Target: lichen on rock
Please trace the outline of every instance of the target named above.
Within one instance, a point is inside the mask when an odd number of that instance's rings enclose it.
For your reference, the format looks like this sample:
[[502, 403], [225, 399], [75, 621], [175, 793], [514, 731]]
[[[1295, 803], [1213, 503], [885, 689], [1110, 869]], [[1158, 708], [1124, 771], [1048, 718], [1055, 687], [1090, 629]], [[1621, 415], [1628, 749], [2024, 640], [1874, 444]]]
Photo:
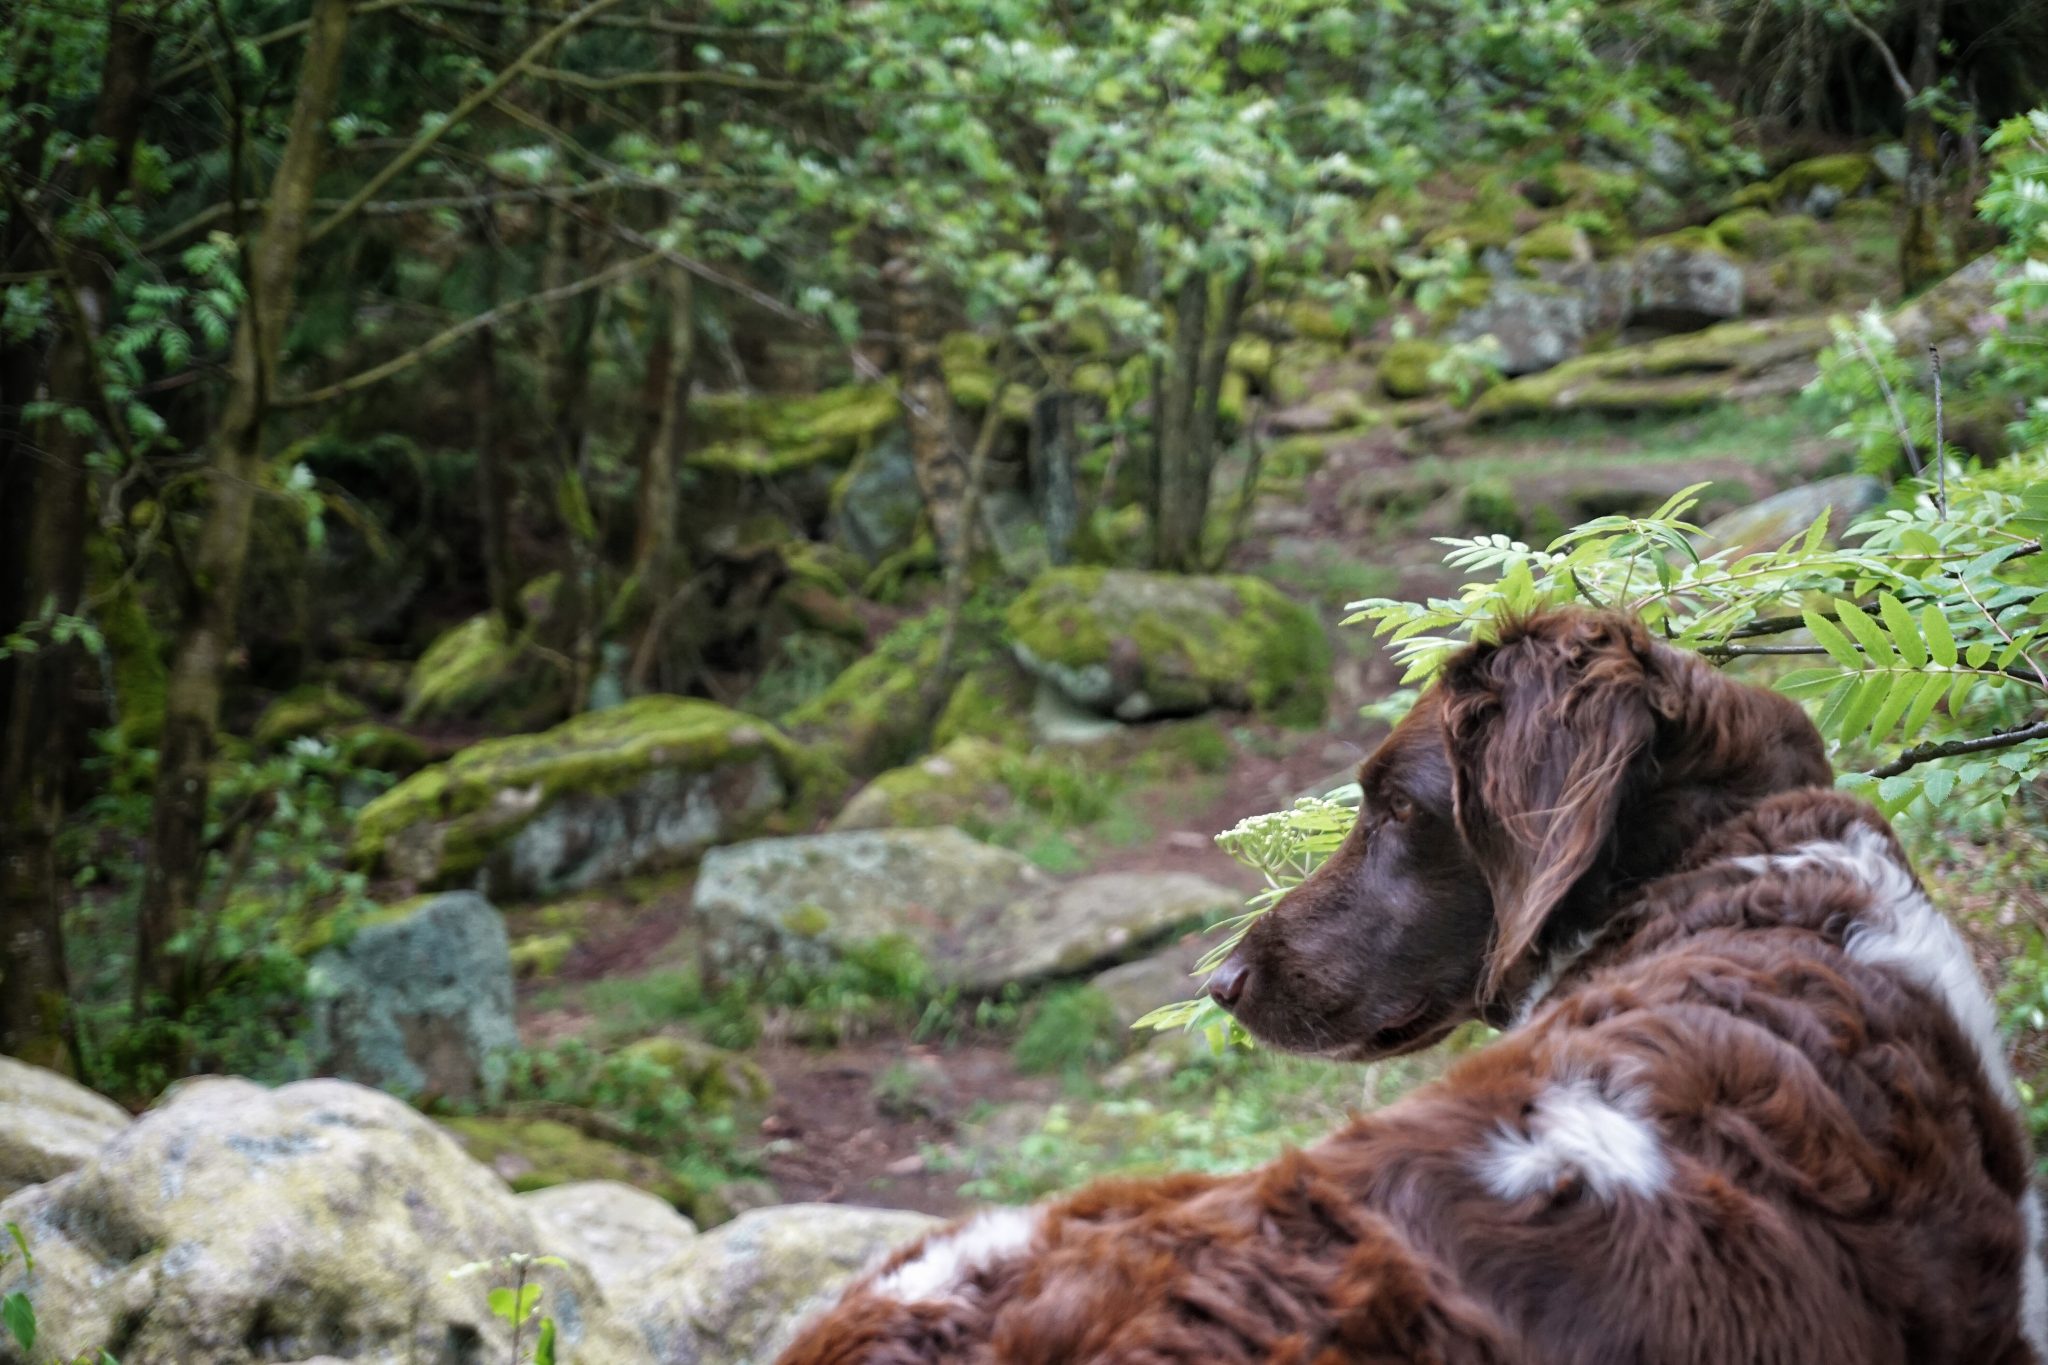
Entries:
[[527, 896], [574, 889], [606, 878], [678, 864], [714, 845], [796, 819], [841, 780], [835, 769], [761, 720], [702, 700], [650, 695], [574, 718], [546, 732], [484, 741], [414, 775], [362, 809], [355, 824], [356, 857], [423, 885], [444, 885], [483, 872], [494, 895]]
[[1244, 576], [1192, 576], [1080, 567], [1055, 569], [1041, 575], [1013, 604], [1006, 617], [1013, 652], [1026, 669], [1083, 707], [1128, 720], [1195, 713], [1212, 708], [1253, 710], [1292, 725], [1319, 723], [1326, 705], [1329, 646], [1315, 614], [1261, 579]]
[[21, 1188], [53, 1179], [88, 1161], [101, 1146], [128, 1125], [129, 1115], [116, 1104], [64, 1075], [10, 1057], [0, 1056], [0, 1199]]

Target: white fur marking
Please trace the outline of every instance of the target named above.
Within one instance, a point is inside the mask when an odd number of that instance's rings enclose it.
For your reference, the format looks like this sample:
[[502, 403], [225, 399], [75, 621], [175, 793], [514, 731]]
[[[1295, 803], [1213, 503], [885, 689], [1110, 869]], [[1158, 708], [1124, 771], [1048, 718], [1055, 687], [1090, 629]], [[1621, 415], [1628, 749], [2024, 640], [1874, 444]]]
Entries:
[[978, 1215], [951, 1233], [928, 1242], [919, 1258], [901, 1265], [875, 1282], [871, 1288], [876, 1295], [907, 1303], [950, 1297], [971, 1275], [1004, 1258], [1025, 1251], [1038, 1231], [1041, 1211], [1034, 1209], [997, 1209]]
[[1975, 1049], [1988, 1079], [2010, 1101], [2017, 1095], [1997, 1021], [1996, 1010], [1960, 933], [1929, 900], [1877, 830], [1858, 824], [1839, 840], [1814, 841], [1784, 854], [1738, 858], [1733, 861], [1748, 870], [1821, 868], [1851, 875], [1863, 884], [1869, 896], [1868, 910], [1849, 928], [1844, 946], [1853, 958], [1893, 969], [1940, 998]]
[[1603, 928], [1585, 934], [1549, 954], [1541, 971], [1514, 1010], [1508, 1031], [1520, 1029], [1545, 1002], [1555, 988], [1559, 979], [1589, 951], [1605, 932]]
[[2023, 1291], [2021, 1311], [2021, 1329], [2031, 1345], [2038, 1360], [2048, 1362], [2048, 1266], [2044, 1266], [2044, 1221], [2041, 1197], [2038, 1190], [2030, 1189], [2022, 1201], [2021, 1207], [2027, 1235], [2026, 1260], [2023, 1267]]
[[1480, 1159], [1479, 1176], [1496, 1197], [1513, 1200], [1554, 1189], [1569, 1176], [1581, 1176], [1599, 1197], [1611, 1200], [1624, 1190], [1647, 1197], [1661, 1191], [1670, 1173], [1653, 1126], [1636, 1111], [1640, 1101], [1639, 1092], [1627, 1092], [1618, 1102], [1605, 1096], [1593, 1081], [1581, 1079], [1550, 1085], [1538, 1098], [1525, 1132], [1503, 1126]]

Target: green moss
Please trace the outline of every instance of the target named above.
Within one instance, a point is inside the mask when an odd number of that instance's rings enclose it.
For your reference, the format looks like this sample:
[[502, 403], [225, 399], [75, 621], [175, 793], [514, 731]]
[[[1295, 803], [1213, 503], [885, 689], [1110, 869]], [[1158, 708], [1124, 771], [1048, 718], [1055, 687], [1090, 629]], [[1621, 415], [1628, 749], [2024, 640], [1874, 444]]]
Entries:
[[1490, 186], [1484, 188], [1450, 220], [1426, 233], [1422, 244], [1435, 249], [1460, 239], [1475, 251], [1488, 246], [1506, 246], [1515, 237], [1515, 219], [1518, 212], [1530, 207], [1517, 195]]
[[552, 977], [558, 973], [575, 944], [575, 937], [567, 931], [524, 937], [511, 945], [510, 958], [514, 974], [520, 978]]
[[1333, 313], [1327, 306], [1304, 300], [1297, 300], [1287, 304], [1281, 311], [1281, 319], [1295, 336], [1307, 339], [1340, 344], [1348, 340], [1350, 333], [1348, 328], [1337, 320]]
[[1444, 355], [1445, 349], [1440, 343], [1420, 338], [1395, 341], [1389, 345], [1379, 361], [1379, 377], [1381, 386], [1390, 397], [1401, 399], [1425, 397], [1442, 387], [1430, 378], [1430, 370]]
[[1874, 159], [1866, 153], [1844, 153], [1806, 159], [1786, 167], [1772, 182], [1779, 200], [1805, 195], [1813, 189], [1824, 186], [1833, 189], [1846, 198], [1857, 193], [1878, 174]]
[[1496, 420], [1569, 410], [1620, 412], [1681, 411], [1710, 404], [1724, 397], [1729, 378], [1756, 373], [1779, 363], [1818, 353], [1831, 339], [1826, 319], [1790, 318], [1726, 323], [1700, 331], [1568, 360], [1550, 370], [1509, 381], [1484, 392], [1471, 408], [1476, 419]]
[[364, 706], [332, 685], [315, 683], [303, 685], [274, 700], [260, 716], [252, 732], [252, 739], [259, 747], [274, 748], [292, 739], [307, 735], [325, 735], [368, 714]]
[[1112, 658], [1134, 649], [1139, 673], [1137, 685], [1158, 712], [1194, 712], [1218, 705], [1247, 707], [1289, 724], [1318, 724], [1326, 703], [1330, 647], [1314, 614], [1263, 580], [1242, 575], [1199, 578], [1075, 567], [1047, 571], [1013, 604], [1005, 619], [1013, 642], [1035, 668], [1064, 673], [1077, 680], [1077, 687], [1062, 687], [1077, 696], [1091, 688], [1083, 679], [1107, 678]]
[[1642, 239], [1637, 246], [1638, 253], [1659, 249], [1674, 249], [1687, 252], [1710, 252], [1721, 255], [1728, 254], [1726, 245], [1710, 228], [1696, 226]]
[[[923, 748], [930, 732], [930, 711], [924, 700], [939, 659], [944, 615], [936, 610], [902, 624], [882, 639], [871, 653], [846, 669], [821, 694], [786, 714], [781, 721], [790, 732], [822, 746], [845, 770], [862, 777], [903, 763]], [[993, 622], [986, 615], [965, 611], [950, 666], [961, 672], [992, 658]]]
[[565, 1123], [550, 1119], [519, 1117], [455, 1117], [441, 1120], [473, 1158], [497, 1171], [515, 1191], [524, 1192], [590, 1180], [614, 1180], [641, 1188], [679, 1206], [689, 1207], [700, 1193], [695, 1186], [670, 1172], [658, 1160], [591, 1136]]
[[700, 1041], [664, 1033], [632, 1043], [620, 1050], [620, 1056], [630, 1061], [661, 1068], [703, 1109], [719, 1113], [741, 1104], [762, 1104], [773, 1093], [767, 1077], [756, 1064], [744, 1057]]
[[507, 728], [517, 728], [554, 718], [566, 707], [566, 679], [561, 668], [527, 637], [510, 638], [497, 614], [487, 612], [471, 618], [438, 637], [413, 667], [401, 720], [408, 724], [424, 720], [479, 719]]
[[1004, 741], [1018, 734], [1028, 720], [1035, 683], [1011, 658], [999, 657], [967, 673], [955, 687], [935, 725], [932, 738], [934, 744], [943, 747], [967, 737]]
[[1805, 214], [1772, 215], [1751, 207], [1724, 214], [1710, 225], [1709, 231], [1731, 250], [1753, 258], [1770, 257], [1811, 247], [1819, 240], [1820, 226], [1816, 220]]
[[1006, 750], [987, 738], [965, 736], [956, 738], [921, 760], [881, 773], [858, 792], [832, 824], [834, 829], [915, 828], [966, 824], [987, 815], [993, 790], [1000, 787]]
[[707, 444], [685, 457], [690, 466], [752, 477], [771, 477], [816, 465], [847, 461], [899, 419], [899, 405], [893, 393], [884, 385], [846, 386], [812, 395], [719, 395], [698, 399], [691, 404], [691, 416], [707, 434]]
[[359, 766], [388, 774], [407, 775], [424, 766], [431, 758], [426, 746], [413, 736], [391, 726], [369, 721], [361, 721], [343, 727], [333, 735], [337, 745]]
[[1540, 262], [1573, 262], [1591, 259], [1591, 244], [1586, 233], [1579, 227], [1568, 221], [1560, 219], [1547, 222], [1516, 239], [1511, 248], [1517, 264], [1527, 267]]
[[1250, 391], [1250, 381], [1247, 375], [1240, 371], [1232, 370], [1225, 373], [1218, 391], [1216, 410], [1218, 415], [1224, 422], [1233, 426], [1241, 423]]
[[1237, 338], [1230, 347], [1227, 358], [1229, 368], [1246, 374], [1257, 380], [1264, 380], [1271, 371], [1274, 361], [1274, 345], [1266, 336], [1246, 335]]
[[89, 544], [88, 560], [94, 599], [101, 604], [93, 614], [111, 662], [114, 707], [121, 735], [132, 747], [151, 747], [157, 742], [162, 726], [169, 677], [162, 642], [152, 625], [135, 582], [123, 573], [117, 546], [108, 538], [95, 536]]
[[566, 795], [604, 794], [628, 788], [656, 769], [704, 772], [763, 756], [770, 759], [799, 805], [833, 788], [841, 779], [832, 766], [763, 722], [709, 702], [666, 696], [645, 696], [603, 711], [586, 713], [542, 733], [487, 740], [466, 748], [449, 760], [420, 771], [364, 807], [357, 815], [354, 850], [361, 863], [377, 863], [389, 838], [419, 825], [439, 827], [435, 877], [444, 881], [474, 869], [497, 844]]

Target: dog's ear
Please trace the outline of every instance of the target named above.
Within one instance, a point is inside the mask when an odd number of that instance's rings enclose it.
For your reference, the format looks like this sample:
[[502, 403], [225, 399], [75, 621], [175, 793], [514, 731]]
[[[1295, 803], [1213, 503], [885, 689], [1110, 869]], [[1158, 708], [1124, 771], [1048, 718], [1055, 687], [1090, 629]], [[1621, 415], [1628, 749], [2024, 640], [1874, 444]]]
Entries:
[[1458, 828], [1488, 884], [1494, 904], [1495, 932], [1482, 980], [1482, 999], [1495, 999], [1512, 968], [1527, 955], [1569, 892], [1608, 858], [1621, 802], [1657, 728], [1646, 675], [1654, 645], [1639, 625], [1615, 616], [1574, 612], [1548, 614], [1506, 626], [1499, 644], [1476, 646], [1450, 661], [1440, 682]]

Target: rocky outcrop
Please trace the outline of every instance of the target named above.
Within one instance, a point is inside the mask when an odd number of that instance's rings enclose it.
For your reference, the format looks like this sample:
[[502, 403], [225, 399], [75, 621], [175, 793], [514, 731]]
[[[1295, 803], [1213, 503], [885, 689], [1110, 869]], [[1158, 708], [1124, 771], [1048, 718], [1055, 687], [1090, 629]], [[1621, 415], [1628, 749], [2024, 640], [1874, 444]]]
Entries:
[[405, 1096], [493, 1100], [503, 1086], [505, 1054], [518, 1046], [509, 944], [499, 912], [479, 894], [459, 892], [436, 896], [359, 928], [346, 942], [317, 953], [309, 966], [313, 1025], [311, 1051], [321, 1072], [367, 1083]]
[[1627, 323], [1665, 331], [1690, 331], [1742, 315], [1745, 281], [1741, 266], [1705, 231], [1694, 230], [1644, 242], [1633, 257], [1631, 280], [1632, 291]]
[[745, 969], [772, 962], [827, 962], [850, 949], [886, 938], [906, 938], [922, 955], [938, 984], [987, 993], [1007, 984], [1075, 973], [1128, 954], [1174, 929], [1238, 907], [1239, 895], [1191, 874], [1104, 874], [1058, 885], [1019, 855], [977, 842], [954, 828], [855, 831], [748, 843], [715, 850], [705, 861], [695, 889], [695, 914], [714, 960]]
[[1260, 579], [1238, 576], [1203, 577], [1090, 568], [1061, 568], [1042, 574], [1010, 608], [1007, 619], [1012, 651], [1025, 668], [1079, 706], [1124, 720], [1191, 714], [1213, 708], [1253, 710], [1290, 724], [1319, 723], [1326, 704], [1329, 646], [1316, 615]]
[[906, 439], [892, 435], [861, 453], [833, 488], [829, 528], [833, 540], [872, 565], [911, 546], [923, 509], [923, 499]]
[[[183, 1083], [74, 1171], [0, 1202], [0, 1222], [18, 1223], [35, 1257], [33, 1299], [41, 1329], [38, 1361], [109, 1350], [126, 1365], [243, 1365], [329, 1356], [359, 1363], [509, 1359], [509, 1332], [486, 1305], [493, 1276], [451, 1277], [463, 1265], [548, 1249], [535, 1219], [492, 1174], [466, 1157], [446, 1133], [393, 1097], [340, 1080], [306, 1081], [270, 1091], [241, 1080], [205, 1079]], [[542, 1311], [555, 1320], [568, 1358], [636, 1365], [648, 1359], [640, 1340], [610, 1311], [589, 1272], [572, 1260], [565, 1269], [541, 1269]], [[25, 1287], [18, 1261], [0, 1275], [0, 1295]], [[0, 1360], [18, 1361], [10, 1340], [0, 1347]]]
[[693, 859], [709, 847], [799, 820], [815, 797], [839, 781], [835, 771], [763, 721], [705, 701], [651, 695], [602, 712], [587, 713], [543, 733], [484, 741], [416, 774], [365, 807], [357, 818], [355, 848], [358, 860], [419, 884], [436, 887], [478, 879], [494, 897], [518, 898], [550, 894]]
[[758, 1365], [775, 1359], [809, 1317], [826, 1307], [850, 1279], [897, 1248], [939, 1225], [939, 1220], [912, 1212], [816, 1204], [760, 1208], [694, 1240], [672, 1257], [618, 1288], [614, 1296], [621, 1315], [633, 1324], [657, 1365]]
[[696, 1227], [662, 1198], [617, 1181], [597, 1180], [560, 1185], [519, 1196], [519, 1201], [534, 1219], [542, 1244], [555, 1254], [581, 1262], [608, 1296], [652, 1265], [669, 1260], [697, 1239]]
[[1510, 381], [1483, 392], [1471, 408], [1474, 419], [1485, 421], [1567, 411], [1622, 413], [1690, 410], [1737, 396], [1744, 389], [1768, 382], [1782, 389], [1798, 388], [1812, 373], [1811, 359], [1830, 342], [1831, 332], [1825, 318], [1796, 318], [1727, 323], [1698, 332], [1580, 357], [1543, 373]]
[[91, 1090], [55, 1072], [0, 1055], [0, 1199], [24, 1187], [54, 1179], [86, 1163], [101, 1146], [127, 1126], [130, 1116], [122, 1108]]
[[1583, 351], [1590, 326], [1585, 296], [1576, 289], [1543, 281], [1504, 279], [1494, 283], [1484, 302], [1460, 316], [1445, 333], [1453, 341], [1467, 342], [1489, 335], [1496, 342], [1498, 360], [1503, 374], [1515, 376], [1546, 370]]

